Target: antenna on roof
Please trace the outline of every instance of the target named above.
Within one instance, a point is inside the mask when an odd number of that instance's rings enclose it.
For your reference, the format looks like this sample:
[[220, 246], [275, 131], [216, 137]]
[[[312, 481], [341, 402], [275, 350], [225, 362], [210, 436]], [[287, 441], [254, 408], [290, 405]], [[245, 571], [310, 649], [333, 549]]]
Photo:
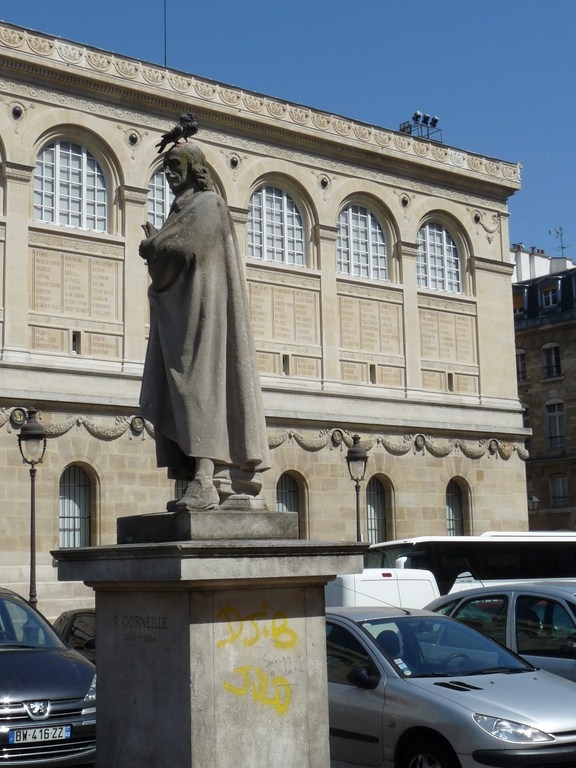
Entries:
[[549, 230], [549, 234], [552, 234], [553, 232], [560, 241], [560, 247], [553, 250], [560, 250], [563, 258], [564, 256], [564, 251], [567, 249], [572, 247], [572, 245], [567, 245], [569, 246], [564, 245], [564, 241], [563, 239], [564, 233], [563, 228], [560, 226], [553, 230]]

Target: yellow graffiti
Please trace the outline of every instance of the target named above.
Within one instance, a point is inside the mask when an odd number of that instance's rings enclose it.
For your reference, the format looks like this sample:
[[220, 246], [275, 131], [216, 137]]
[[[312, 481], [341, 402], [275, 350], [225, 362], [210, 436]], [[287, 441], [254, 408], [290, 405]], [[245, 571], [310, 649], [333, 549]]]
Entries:
[[297, 643], [297, 634], [289, 625], [287, 615], [280, 611], [275, 611], [270, 617], [264, 604], [262, 610], [243, 615], [236, 609], [232, 607], [225, 607], [218, 611], [216, 618], [223, 621], [227, 624], [228, 636], [216, 642], [219, 648], [231, 643], [241, 642], [242, 646], [247, 647], [253, 646], [261, 640], [270, 638], [275, 648], [284, 649], [294, 647]]
[[291, 687], [288, 681], [283, 677], [271, 675], [258, 667], [248, 666], [234, 668], [234, 673], [240, 675], [242, 679], [242, 683], [239, 687], [228, 682], [223, 683], [225, 689], [237, 696], [244, 696], [251, 693], [254, 701], [263, 705], [273, 707], [279, 715], [284, 715], [290, 705], [291, 695]]

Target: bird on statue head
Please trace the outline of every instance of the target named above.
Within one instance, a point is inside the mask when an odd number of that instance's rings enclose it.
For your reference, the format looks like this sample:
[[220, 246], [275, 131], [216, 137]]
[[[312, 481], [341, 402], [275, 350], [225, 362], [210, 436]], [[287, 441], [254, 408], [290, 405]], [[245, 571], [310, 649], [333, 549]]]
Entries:
[[188, 142], [188, 138], [194, 135], [198, 132], [199, 127], [195, 117], [191, 112], [180, 115], [179, 122], [168, 132], [162, 135], [161, 141], [155, 145], [158, 149], [159, 154], [163, 152], [168, 145], [172, 142], [173, 146], [177, 146], [182, 139]]

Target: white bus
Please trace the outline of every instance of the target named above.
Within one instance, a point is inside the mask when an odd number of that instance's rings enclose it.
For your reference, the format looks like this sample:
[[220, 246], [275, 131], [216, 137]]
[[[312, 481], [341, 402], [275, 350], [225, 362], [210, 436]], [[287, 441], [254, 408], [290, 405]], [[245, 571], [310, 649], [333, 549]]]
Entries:
[[435, 577], [440, 593], [444, 594], [462, 587], [488, 583], [517, 580], [554, 579], [576, 579], [576, 532], [557, 533], [537, 532], [490, 532], [480, 536], [425, 536], [372, 544], [364, 557], [364, 570], [379, 569], [416, 569], [430, 571]]

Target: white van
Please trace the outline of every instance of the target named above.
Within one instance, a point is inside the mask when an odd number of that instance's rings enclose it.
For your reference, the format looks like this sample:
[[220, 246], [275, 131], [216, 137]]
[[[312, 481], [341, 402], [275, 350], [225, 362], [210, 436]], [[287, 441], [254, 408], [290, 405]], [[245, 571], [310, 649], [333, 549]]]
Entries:
[[325, 597], [326, 607], [339, 606], [360, 606], [389, 605], [413, 608], [421, 608], [440, 595], [436, 579], [430, 571], [419, 569], [385, 568], [367, 568], [361, 573], [338, 576], [325, 586]]

